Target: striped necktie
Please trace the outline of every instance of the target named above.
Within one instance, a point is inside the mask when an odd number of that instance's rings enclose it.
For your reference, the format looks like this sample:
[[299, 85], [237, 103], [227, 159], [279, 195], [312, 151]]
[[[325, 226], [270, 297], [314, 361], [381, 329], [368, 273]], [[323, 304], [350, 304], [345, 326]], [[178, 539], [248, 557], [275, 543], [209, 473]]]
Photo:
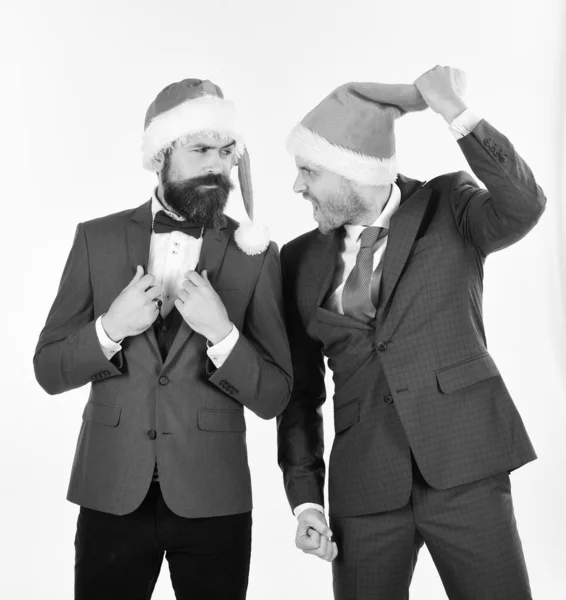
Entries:
[[375, 251], [384, 243], [388, 229], [379, 227], [366, 227], [361, 234], [361, 243], [356, 259], [356, 263], [345, 283], [342, 295], [342, 306], [344, 314], [353, 318], [366, 322], [372, 320], [375, 316], [381, 269], [376, 269], [375, 285], [372, 287], [372, 277], [374, 273], [373, 262]]

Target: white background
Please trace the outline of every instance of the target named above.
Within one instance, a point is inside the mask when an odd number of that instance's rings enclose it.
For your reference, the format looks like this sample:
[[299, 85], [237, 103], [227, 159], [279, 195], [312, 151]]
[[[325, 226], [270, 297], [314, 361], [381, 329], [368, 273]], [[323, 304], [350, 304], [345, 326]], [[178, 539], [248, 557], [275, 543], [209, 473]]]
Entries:
[[[534, 171], [548, 198], [548, 208], [538, 227], [519, 244], [487, 259], [485, 283], [485, 318], [489, 345], [529, 430], [540, 459], [512, 475], [515, 507], [536, 599], [566, 598], [564, 538], [566, 419], [564, 403], [565, 335], [564, 254], [564, 108], [566, 100], [561, 38], [566, 33], [560, 0], [527, 2], [488, 0], [460, 1], [270, 0], [128, 2], [124, 0], [21, 2], [0, 14], [0, 164], [2, 168], [2, 346], [0, 455], [2, 459], [0, 596], [7, 600], [72, 598], [76, 508], [64, 499], [87, 388], [50, 398], [34, 383], [32, 353], [56, 290], [77, 222], [139, 205], [148, 199], [156, 178], [141, 169], [140, 140], [146, 107], [166, 84], [188, 77], [209, 78], [220, 85], [247, 120], [258, 218], [268, 225], [279, 245], [314, 226], [309, 204], [291, 192], [295, 167], [282, 144], [291, 126], [335, 87], [350, 80], [409, 82], [437, 63], [459, 66], [469, 73], [468, 105], [509, 136]], [[255, 495], [255, 523], [249, 594], [251, 600], [331, 598], [330, 565], [294, 549], [295, 521], [286, 502], [276, 458], [275, 424], [249, 415], [249, 449]], [[401, 118], [397, 126], [398, 157], [402, 173], [421, 179], [468, 166], [441, 118], [429, 112]], [[427, 552], [423, 550], [415, 573], [411, 598], [437, 600], [446, 596]], [[153, 598], [173, 598], [166, 565]], [[237, 219], [245, 214], [235, 193], [228, 212]], [[328, 448], [332, 437], [331, 420], [327, 420]]]

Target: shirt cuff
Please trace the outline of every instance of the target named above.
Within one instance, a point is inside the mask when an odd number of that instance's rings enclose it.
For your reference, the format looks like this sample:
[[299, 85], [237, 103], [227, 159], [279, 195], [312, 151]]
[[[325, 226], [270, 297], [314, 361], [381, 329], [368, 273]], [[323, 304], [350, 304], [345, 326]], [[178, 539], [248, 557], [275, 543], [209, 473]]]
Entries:
[[213, 346], [207, 340], [207, 354], [217, 369], [220, 368], [227, 359], [235, 346], [239, 338], [239, 330], [233, 325], [230, 333], [222, 340]]
[[102, 315], [96, 320], [95, 327], [97, 336], [102, 350], [105, 356], [110, 361], [117, 352], [121, 351], [122, 347], [120, 344], [111, 340], [105, 331], [101, 320], [104, 315]]
[[324, 516], [324, 507], [318, 504], [314, 503], [304, 503], [299, 505], [293, 510], [293, 514], [298, 518], [304, 511], [310, 508], [312, 508], [316, 509], [322, 513]]
[[449, 128], [454, 137], [458, 140], [472, 132], [481, 120], [481, 117], [479, 117], [470, 110], [466, 109], [450, 123]]

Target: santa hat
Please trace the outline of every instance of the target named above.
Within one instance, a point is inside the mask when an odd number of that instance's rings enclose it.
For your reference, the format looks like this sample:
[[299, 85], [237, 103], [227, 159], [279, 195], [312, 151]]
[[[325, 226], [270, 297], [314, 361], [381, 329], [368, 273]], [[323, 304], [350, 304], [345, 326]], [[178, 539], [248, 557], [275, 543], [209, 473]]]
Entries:
[[235, 150], [238, 168], [238, 175], [244, 206], [250, 222], [240, 225], [235, 234], [235, 242], [247, 254], [253, 255], [263, 253], [269, 244], [269, 233], [265, 227], [253, 222], [253, 198], [249, 155], [246, 148], [234, 105], [231, 101], [225, 100], [221, 89], [209, 80], [186, 79], [169, 85], [160, 92], [149, 107], [146, 114], [142, 142], [143, 167], [156, 173], [161, 169], [163, 155], [170, 150], [175, 142], [188, 140], [195, 135], [208, 135], [215, 138], [235, 141]]
[[407, 112], [424, 110], [428, 106], [415, 84], [348, 83], [337, 88], [310, 112], [292, 131], [287, 142], [287, 148], [291, 154], [360, 184], [376, 186], [388, 185], [396, 180], [398, 171], [395, 153], [394, 120]]

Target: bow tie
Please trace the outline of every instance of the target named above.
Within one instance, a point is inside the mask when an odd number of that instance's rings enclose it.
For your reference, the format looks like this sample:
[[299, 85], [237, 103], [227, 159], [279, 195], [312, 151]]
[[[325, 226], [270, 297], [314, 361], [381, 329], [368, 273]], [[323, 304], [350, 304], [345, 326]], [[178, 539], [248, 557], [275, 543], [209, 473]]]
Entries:
[[162, 210], [161, 210], [156, 213], [154, 220], [153, 227], [153, 232], [157, 234], [166, 233], [170, 233], [174, 231], [179, 231], [198, 239], [201, 237], [202, 230], [202, 226], [196, 226], [189, 221], [179, 221], [172, 218]]

